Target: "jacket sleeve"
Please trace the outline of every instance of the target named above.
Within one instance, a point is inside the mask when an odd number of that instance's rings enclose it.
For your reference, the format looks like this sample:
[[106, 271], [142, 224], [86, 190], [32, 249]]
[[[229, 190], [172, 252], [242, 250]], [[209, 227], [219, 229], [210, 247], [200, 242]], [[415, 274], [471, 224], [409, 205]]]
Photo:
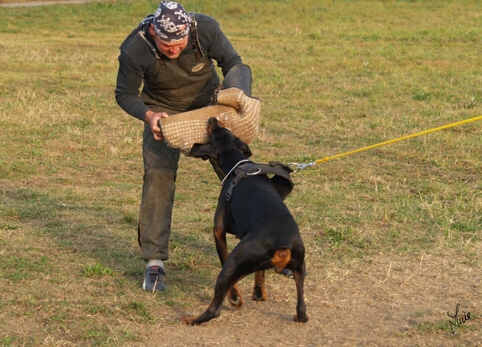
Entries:
[[[205, 48], [210, 58], [215, 60], [217, 64], [222, 70], [223, 76], [227, 74], [231, 68], [239, 64], [242, 64], [242, 60], [234, 48], [232, 44], [223, 32], [217, 22], [211, 18], [206, 16], [200, 18], [200, 35], [204, 35], [204, 38], [200, 38], [201, 43], [208, 42]], [[207, 20], [203, 18], [208, 18]]]
[[144, 73], [141, 67], [133, 63], [128, 54], [121, 49], [121, 53], [118, 58], [119, 64], [115, 93], [115, 97], [118, 104], [123, 110], [132, 116], [141, 120], [144, 121], [146, 112], [148, 111], [148, 108], [140, 98], [140, 88], [142, 84]]

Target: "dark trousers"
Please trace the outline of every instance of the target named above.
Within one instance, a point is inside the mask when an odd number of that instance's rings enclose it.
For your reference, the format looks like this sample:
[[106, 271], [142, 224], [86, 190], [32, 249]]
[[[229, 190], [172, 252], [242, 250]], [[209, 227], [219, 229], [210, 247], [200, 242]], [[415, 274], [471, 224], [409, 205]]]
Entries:
[[145, 124], [143, 136], [143, 149], [144, 171], [142, 197], [140, 209], [138, 235], [139, 243], [141, 247], [141, 258], [145, 260], [159, 259], [163, 260], [167, 260], [169, 256], [168, 247], [171, 228], [173, 203], [174, 205], [175, 184], [180, 154], [179, 150], [167, 146], [166, 141], [158, 141], [154, 140], [149, 124]]

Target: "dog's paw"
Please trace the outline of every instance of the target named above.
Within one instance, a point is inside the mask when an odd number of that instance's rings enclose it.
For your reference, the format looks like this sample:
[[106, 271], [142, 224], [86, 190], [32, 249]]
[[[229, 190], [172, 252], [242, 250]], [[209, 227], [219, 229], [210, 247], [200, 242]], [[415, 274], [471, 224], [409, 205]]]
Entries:
[[239, 309], [243, 306], [244, 302], [243, 298], [239, 296], [235, 296], [237, 297], [230, 297], [229, 300], [230, 303], [234, 308]]
[[304, 323], [308, 322], [308, 316], [305, 314], [299, 316], [295, 314], [293, 318], [294, 322], [300, 323]]
[[195, 321], [197, 317], [193, 316], [185, 316], [181, 317], [181, 321], [185, 324], [188, 325], [194, 325], [196, 324]]
[[267, 301], [267, 297], [266, 297], [262, 295], [257, 293], [253, 293], [252, 298], [253, 301]]
[[268, 297], [265, 289], [264, 286], [255, 286], [253, 290], [252, 296], [252, 300], [255, 301], [267, 301]]
[[234, 286], [230, 291], [228, 295], [229, 301], [231, 306], [237, 309], [239, 309], [243, 306], [244, 302], [244, 300], [242, 296], [237, 287], [238, 286]]

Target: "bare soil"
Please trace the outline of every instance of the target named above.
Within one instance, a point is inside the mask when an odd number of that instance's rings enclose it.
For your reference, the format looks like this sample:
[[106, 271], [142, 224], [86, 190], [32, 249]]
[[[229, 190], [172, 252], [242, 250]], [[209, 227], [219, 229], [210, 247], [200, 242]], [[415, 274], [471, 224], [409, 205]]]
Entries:
[[[250, 298], [253, 276], [248, 276], [239, 283], [246, 302], [241, 310], [232, 309], [226, 300], [219, 317], [198, 326], [188, 326], [181, 323], [180, 316], [200, 314], [208, 305], [212, 295], [215, 278], [194, 283], [188, 278], [180, 278], [174, 263], [166, 263], [168, 291], [164, 293], [147, 293], [141, 289], [141, 275], [126, 280], [116, 276], [86, 277], [77, 273], [90, 260], [75, 250], [79, 245], [68, 249], [58, 248], [50, 238], [31, 239], [28, 228], [13, 231], [2, 230], [4, 240], [0, 254], [3, 262], [14, 262], [18, 256], [23, 262], [7, 271], [21, 275], [22, 266], [38, 269], [25, 279], [2, 283], [5, 291], [0, 294], [3, 305], [0, 314], [0, 342], [9, 342], [5, 346], [76, 346], [81, 340], [83, 345], [102, 341], [115, 346], [386, 346], [482, 346], [480, 310], [482, 303], [482, 272], [472, 263], [482, 255], [478, 246], [472, 255], [424, 253], [416, 255], [379, 254], [375, 256], [345, 260], [336, 259], [322, 261], [321, 251], [310, 241], [313, 237], [308, 230], [301, 230], [306, 241], [308, 275], [305, 282], [305, 295], [309, 320], [306, 324], [292, 322], [296, 301], [294, 281], [271, 271], [267, 273], [268, 302], [253, 302]], [[455, 315], [457, 304], [461, 304], [458, 317], [460, 325], [452, 332], [448, 313]], [[40, 259], [46, 264], [58, 264], [43, 271]], [[198, 269], [185, 271], [183, 276], [188, 277]], [[145, 310], [150, 319], [145, 320], [141, 313]], [[104, 333], [105, 339], [95, 338], [98, 333]], [[22, 263], [30, 257], [33, 263]], [[469, 315], [470, 319], [461, 323]]]
[[[296, 323], [292, 321], [296, 303], [294, 281], [273, 274], [268, 280], [269, 301], [260, 303], [249, 300], [250, 286], [249, 279], [244, 279], [242, 288], [247, 300], [244, 309], [237, 311], [225, 306], [220, 317], [202, 325], [193, 327], [181, 324], [163, 325], [147, 332], [150, 346], [163, 346], [179, 344], [201, 346], [219, 345], [224, 346], [323, 346], [327, 345], [340, 346], [481, 346], [482, 342], [479, 311], [482, 304], [481, 272], [462, 262], [464, 255], [450, 254], [440, 255], [424, 254], [419, 257], [381, 255], [370, 259], [357, 259], [341, 268], [335, 268], [329, 264], [309, 264], [309, 274], [305, 285], [309, 322], [305, 324]], [[460, 303], [459, 319], [469, 312], [471, 318], [452, 332], [447, 313], [455, 314], [456, 304]], [[167, 321], [179, 313], [161, 309]], [[200, 302], [195, 314], [202, 312], [208, 303]]]

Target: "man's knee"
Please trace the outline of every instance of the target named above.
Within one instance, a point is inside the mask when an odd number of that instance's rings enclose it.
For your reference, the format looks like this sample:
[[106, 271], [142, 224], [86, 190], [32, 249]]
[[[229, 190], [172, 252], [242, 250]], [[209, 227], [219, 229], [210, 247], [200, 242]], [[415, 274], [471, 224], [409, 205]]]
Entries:
[[175, 185], [176, 175], [174, 170], [162, 169], [158, 169], [150, 168], [145, 171], [144, 176], [144, 191], [143, 195], [154, 195], [158, 200], [166, 199], [173, 200], [175, 189]]

